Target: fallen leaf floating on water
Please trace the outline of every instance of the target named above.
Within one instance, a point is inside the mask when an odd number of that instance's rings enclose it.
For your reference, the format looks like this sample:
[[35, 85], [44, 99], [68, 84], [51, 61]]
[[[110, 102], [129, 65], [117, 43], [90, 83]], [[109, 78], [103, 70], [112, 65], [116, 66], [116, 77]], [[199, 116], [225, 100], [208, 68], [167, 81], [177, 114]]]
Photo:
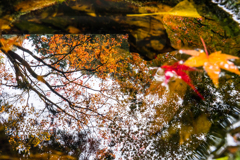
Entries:
[[232, 62], [228, 61], [230, 59], [238, 59], [238, 57], [225, 54], [222, 54], [221, 51], [219, 51], [212, 53], [209, 56], [204, 42], [203, 40], [202, 40], [205, 50], [205, 52], [199, 52], [199, 54], [197, 55], [194, 50], [194, 52], [190, 50], [186, 51], [186, 50], [181, 51], [185, 53], [193, 56], [183, 63], [187, 66], [192, 67], [199, 67], [203, 66], [204, 69], [212, 80], [216, 88], [218, 88], [219, 83], [218, 78], [219, 80], [219, 75], [221, 70], [220, 68], [224, 69], [226, 70], [237, 74], [240, 75], [240, 73], [238, 69]]
[[185, 0], [179, 3], [171, 10], [170, 10], [168, 14], [171, 15], [177, 16], [190, 17], [196, 18], [200, 18], [202, 17], [198, 14], [197, 10], [192, 3], [192, 2], [187, 1], [189, 0]]
[[204, 98], [197, 90], [192, 83], [190, 78], [187, 74], [186, 71], [194, 71], [195, 69], [185, 65], [181, 64], [178, 62], [177, 62], [172, 65], [164, 65], [160, 68], [164, 69], [165, 78], [165, 82], [163, 83], [167, 84], [169, 82], [170, 78], [174, 76], [175, 75], [179, 77], [185, 82], [198, 94], [201, 99], [205, 99]]

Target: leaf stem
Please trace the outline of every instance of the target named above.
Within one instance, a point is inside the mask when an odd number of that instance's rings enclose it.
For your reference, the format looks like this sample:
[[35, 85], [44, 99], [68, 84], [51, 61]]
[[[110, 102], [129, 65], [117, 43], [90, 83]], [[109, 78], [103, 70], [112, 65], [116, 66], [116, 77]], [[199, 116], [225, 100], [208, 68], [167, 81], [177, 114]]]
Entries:
[[207, 56], [209, 55], [207, 49], [206, 45], [202, 37], [200, 35], [200, 38], [204, 47], [205, 52]]

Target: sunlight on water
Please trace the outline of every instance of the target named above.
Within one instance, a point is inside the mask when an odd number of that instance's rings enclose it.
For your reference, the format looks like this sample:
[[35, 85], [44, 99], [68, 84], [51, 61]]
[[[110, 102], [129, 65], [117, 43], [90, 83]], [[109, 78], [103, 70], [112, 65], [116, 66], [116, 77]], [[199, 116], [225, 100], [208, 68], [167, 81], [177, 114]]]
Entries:
[[227, 12], [231, 14], [234, 20], [240, 24], [240, 10], [239, 1], [237, 0], [228, 1], [224, 0], [212, 0], [212, 2], [218, 4], [219, 8], [220, 7]]

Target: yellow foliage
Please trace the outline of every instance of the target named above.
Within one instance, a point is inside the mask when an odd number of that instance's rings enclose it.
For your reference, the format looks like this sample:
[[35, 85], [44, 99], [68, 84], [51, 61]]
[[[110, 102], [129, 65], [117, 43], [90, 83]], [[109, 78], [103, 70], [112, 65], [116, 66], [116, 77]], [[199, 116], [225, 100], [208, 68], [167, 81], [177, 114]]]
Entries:
[[25, 0], [21, 2], [15, 6], [15, 9], [16, 11], [27, 12], [39, 9], [55, 4], [58, 1], [56, 0]]
[[45, 82], [43, 78], [43, 76], [37, 76], [37, 79], [42, 82]]
[[159, 97], [160, 98], [161, 98], [165, 91], [165, 87], [162, 86], [162, 83], [164, 82], [158, 81], [153, 81], [150, 86], [148, 92], [148, 93], [155, 94], [157, 93]]
[[32, 143], [34, 146], [35, 147], [42, 141], [38, 138], [36, 137], [35, 136], [32, 142]]
[[187, 140], [189, 140], [190, 136], [191, 136], [193, 131], [193, 127], [191, 126], [182, 125], [179, 133], [180, 136], [179, 143], [181, 145]]
[[57, 160], [74, 160], [78, 159], [74, 157], [69, 155], [64, 155], [62, 152], [51, 150], [51, 153], [45, 153], [35, 154], [31, 154], [30, 157], [32, 159], [42, 159]]
[[9, 21], [4, 19], [0, 19], [0, 30], [10, 29], [9, 22]]
[[179, 133], [180, 137], [179, 144], [182, 145], [185, 141], [189, 140], [192, 135], [195, 134], [198, 136], [202, 135], [202, 134], [206, 135], [208, 132], [210, 128], [212, 123], [209, 121], [206, 115], [207, 114], [203, 114], [201, 115], [195, 120], [194, 120], [192, 125], [182, 125]]
[[2, 107], [1, 105], [0, 113], [4, 112], [5, 108], [4, 104]]

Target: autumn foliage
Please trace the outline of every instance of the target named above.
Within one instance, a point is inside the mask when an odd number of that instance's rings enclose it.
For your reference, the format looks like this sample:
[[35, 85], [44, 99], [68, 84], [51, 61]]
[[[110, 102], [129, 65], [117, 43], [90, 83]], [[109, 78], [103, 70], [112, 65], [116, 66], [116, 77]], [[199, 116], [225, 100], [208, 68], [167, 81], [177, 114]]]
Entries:
[[[110, 77], [115, 71], [122, 72], [127, 64], [124, 60], [127, 55], [119, 53], [121, 42], [109, 37], [109, 35], [92, 38], [88, 35], [55, 35], [50, 37], [40, 36], [36, 38], [38, 42], [35, 44], [35, 48], [38, 53], [30, 51], [22, 46], [23, 38], [17, 37], [13, 37], [8, 39], [0, 38], [2, 52], [11, 62], [16, 74], [8, 73], [9, 68], [2, 63], [1, 65], [2, 69], [1, 76], [2, 80], [1, 85], [6, 87], [22, 89], [24, 93], [34, 92], [44, 104], [44, 107], [37, 112], [28, 102], [29, 94], [27, 100], [22, 96], [14, 98], [23, 106], [2, 105], [2, 111], [8, 112], [10, 116], [8, 125], [16, 128], [7, 132], [12, 135], [10, 143], [17, 148], [23, 148], [28, 152], [30, 148], [30, 144], [24, 142], [27, 137], [35, 136], [31, 142], [35, 147], [45, 141], [49, 140], [49, 132], [45, 132], [48, 130], [52, 133], [55, 128], [60, 125], [67, 125], [72, 129], [80, 131], [84, 129], [90, 122], [91, 117], [99, 117], [96, 121], [111, 120], [111, 106], [110, 99], [115, 99], [114, 89], [107, 85]], [[28, 59], [23, 58], [11, 50], [16, 47], [28, 54], [32, 58]], [[101, 82], [94, 82], [93, 76], [100, 78]], [[42, 113], [46, 114], [46, 110], [50, 113], [46, 117], [42, 119]], [[33, 118], [27, 118], [23, 115], [30, 115], [34, 114]], [[21, 136], [17, 135], [24, 130], [27, 131]], [[35, 71], [36, 67], [43, 72]], [[24, 121], [28, 121], [28, 126], [25, 125]], [[107, 108], [101, 111], [102, 106]], [[76, 122], [75, 126], [70, 124]], [[36, 131], [36, 126], [38, 127], [39, 131]], [[93, 87], [95, 84], [96, 83], [98, 87]], [[19, 116], [23, 118], [17, 120]], [[40, 122], [35, 120], [40, 118]]]
[[[137, 103], [137, 94], [143, 94], [145, 98], [149, 93], [154, 94], [152, 91], [158, 92], [163, 89], [154, 77], [155, 73], [150, 68], [150, 64], [140, 58], [138, 54], [128, 54], [121, 49], [122, 40], [127, 38], [124, 36], [120, 36], [119, 40], [108, 35], [93, 38], [89, 35], [55, 35], [51, 36], [39, 36], [35, 37], [35, 47], [36, 53], [23, 47], [23, 38], [19, 37], [13, 37], [8, 39], [2, 38], [0, 40], [2, 53], [12, 62], [15, 72], [15, 76], [11, 73], [7, 74], [7, 68], [2, 64], [2, 69], [1, 78], [5, 80], [1, 84], [2, 86], [19, 88], [25, 92], [34, 91], [45, 104], [45, 107], [36, 113], [34, 107], [30, 107], [27, 101], [22, 97], [18, 99], [23, 106], [15, 107], [7, 104], [2, 106], [2, 112], [5, 111], [11, 115], [8, 124], [16, 128], [13, 130], [8, 130], [7, 133], [11, 134], [10, 143], [17, 148], [24, 148], [28, 152], [31, 145], [36, 146], [40, 145], [43, 141], [48, 141], [55, 128], [61, 124], [68, 125], [70, 129], [75, 129], [79, 131], [84, 130], [84, 126], [88, 126], [92, 117], [97, 117], [97, 121], [101, 126], [105, 126], [105, 120], [112, 120], [115, 114], [112, 100], [120, 104], [121, 96], [127, 96], [129, 101], [133, 103]], [[194, 85], [194, 80], [190, 80], [189, 72], [199, 72], [200, 69], [192, 68], [202, 66], [212, 80], [214, 85], [218, 88], [218, 81], [220, 68], [230, 71], [239, 75], [239, 71], [229, 59], [238, 59], [238, 57], [225, 54], [218, 51], [208, 55], [205, 43], [202, 41], [206, 52], [201, 52], [194, 50], [182, 50], [182, 52], [192, 56], [184, 62], [176, 62], [171, 65], [167, 64], [161, 66], [165, 80], [160, 83], [168, 84], [173, 77], [182, 80], [193, 89], [200, 98], [204, 100], [204, 96], [200, 93]], [[51, 114], [47, 114], [47, 118], [37, 122], [35, 118], [28, 119], [29, 124], [28, 129], [28, 138], [32, 139], [31, 143], [24, 143], [25, 136], [18, 136], [17, 132], [22, 132], [25, 124], [21, 122], [26, 121], [24, 115], [29, 114], [33, 114], [39, 119], [46, 108]], [[29, 54], [32, 58], [31, 60], [21, 57], [12, 50], [15, 47]], [[105, 148], [97, 152], [97, 157], [104, 157], [109, 156], [114, 157], [116, 156]], [[38, 72], [32, 68], [40, 68], [45, 67], [46, 71]], [[97, 82], [91, 79], [93, 76], [101, 80], [101, 82]], [[57, 102], [51, 99], [52, 94], [57, 97]], [[35, 130], [36, 125], [41, 128], [41, 132]], [[134, 110], [134, 105], [131, 105], [129, 109]], [[142, 105], [142, 109], [146, 110], [146, 106]], [[75, 122], [78, 125], [70, 125]], [[109, 139], [105, 135], [103, 139]], [[29, 34], [24, 38], [29, 38]], [[97, 83], [97, 87], [92, 84]], [[23, 117], [18, 120], [17, 117]], [[50, 132], [45, 131], [48, 128]], [[126, 99], [122, 102], [126, 103]], [[100, 108], [104, 108], [103, 112]], [[104, 130], [103, 135], [106, 134]]]

